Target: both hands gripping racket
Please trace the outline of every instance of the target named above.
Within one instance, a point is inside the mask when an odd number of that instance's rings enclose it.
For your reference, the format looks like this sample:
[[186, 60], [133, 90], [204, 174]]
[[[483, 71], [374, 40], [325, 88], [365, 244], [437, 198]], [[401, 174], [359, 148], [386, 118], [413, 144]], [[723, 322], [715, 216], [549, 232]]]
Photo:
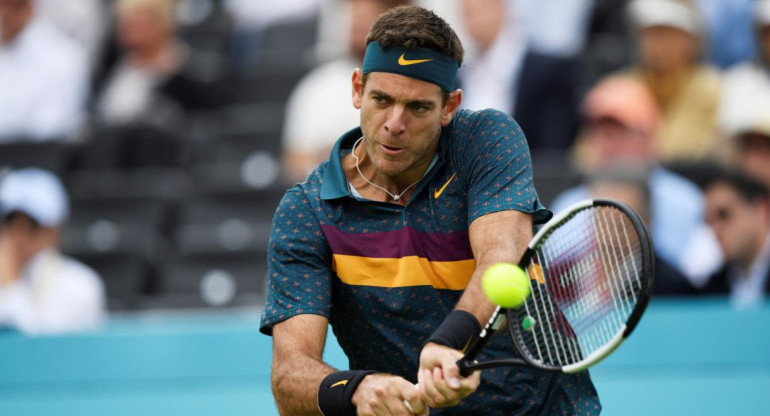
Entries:
[[[639, 321], [650, 299], [654, 272], [653, 245], [647, 229], [638, 214], [623, 204], [610, 200], [589, 200], [574, 205], [551, 220], [532, 239], [519, 264], [527, 273], [531, 294], [520, 307], [508, 309], [498, 306], [474, 343], [457, 363], [461, 374], [465, 377], [478, 370], [495, 367], [525, 365], [552, 372], [574, 373], [582, 371], [599, 362], [617, 348], [631, 333]], [[476, 357], [506, 323], [520, 358], [475, 362]]]

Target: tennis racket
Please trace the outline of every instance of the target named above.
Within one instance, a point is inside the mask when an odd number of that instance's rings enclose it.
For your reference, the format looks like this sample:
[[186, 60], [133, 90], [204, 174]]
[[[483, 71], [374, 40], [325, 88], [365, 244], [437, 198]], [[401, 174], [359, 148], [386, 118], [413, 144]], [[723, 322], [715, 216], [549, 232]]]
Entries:
[[[642, 316], [650, 299], [654, 272], [653, 245], [647, 229], [638, 214], [624, 204], [611, 200], [600, 199], [579, 202], [550, 220], [532, 239], [518, 265], [527, 272], [531, 294], [519, 308], [506, 309], [498, 306], [474, 343], [457, 363], [461, 374], [466, 377], [476, 370], [504, 366], [529, 366], [552, 372], [575, 373], [585, 370], [608, 356], [631, 334]], [[507, 327], [520, 358], [475, 362], [476, 357], [503, 326]]]

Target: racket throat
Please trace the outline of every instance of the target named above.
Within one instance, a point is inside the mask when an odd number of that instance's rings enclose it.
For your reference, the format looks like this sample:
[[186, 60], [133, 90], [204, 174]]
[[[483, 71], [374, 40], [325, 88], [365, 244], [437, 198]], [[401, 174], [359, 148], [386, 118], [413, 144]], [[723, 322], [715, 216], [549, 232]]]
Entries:
[[624, 334], [626, 326], [622, 325], [612, 340], [583, 359], [580, 362], [562, 367], [562, 372], [567, 373], [576, 373], [585, 370], [594, 364], [602, 360], [620, 346], [624, 339]]

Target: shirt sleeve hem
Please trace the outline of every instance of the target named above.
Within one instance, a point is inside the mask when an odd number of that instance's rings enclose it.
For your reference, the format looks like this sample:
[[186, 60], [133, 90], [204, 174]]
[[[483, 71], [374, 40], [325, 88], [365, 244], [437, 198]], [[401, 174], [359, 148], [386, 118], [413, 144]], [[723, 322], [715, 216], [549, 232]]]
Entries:
[[287, 320], [293, 317], [301, 315], [318, 315], [323, 317], [329, 319], [329, 315], [328, 311], [303, 309], [301, 313], [285, 314], [282, 318], [278, 319], [267, 318], [263, 318], [259, 329], [260, 333], [268, 336], [272, 336], [272, 330], [275, 325]]
[[544, 224], [553, 217], [553, 213], [549, 209], [543, 208], [529, 209], [516, 204], [512, 205], [506, 205], [486, 208], [477, 211], [477, 214], [469, 219], [469, 224], [481, 217], [485, 215], [508, 210], [515, 210], [523, 213], [533, 215], [533, 224]]

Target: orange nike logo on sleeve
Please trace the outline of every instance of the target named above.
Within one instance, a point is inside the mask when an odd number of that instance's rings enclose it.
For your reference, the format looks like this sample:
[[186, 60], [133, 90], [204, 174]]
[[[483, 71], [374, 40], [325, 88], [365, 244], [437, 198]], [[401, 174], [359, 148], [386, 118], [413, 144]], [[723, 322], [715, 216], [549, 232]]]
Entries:
[[341, 381], [340, 381], [331, 385], [329, 388], [332, 388], [336, 386], [343, 386], [347, 384], [349, 380], [343, 380]]
[[434, 191], [434, 199], [438, 199], [447, 187], [452, 181], [455, 177], [457, 173], [453, 173], [453, 174], [449, 179], [441, 188]]
[[404, 58], [405, 53], [404, 53], [399, 57], [398, 62], [398, 64], [402, 66], [406, 66], [411, 65], [432, 61], [434, 59], [426, 59], [408, 60]]
[[463, 348], [462, 347], [461, 353], [465, 353], [469, 347], [473, 338], [472, 336], [467, 342]]

